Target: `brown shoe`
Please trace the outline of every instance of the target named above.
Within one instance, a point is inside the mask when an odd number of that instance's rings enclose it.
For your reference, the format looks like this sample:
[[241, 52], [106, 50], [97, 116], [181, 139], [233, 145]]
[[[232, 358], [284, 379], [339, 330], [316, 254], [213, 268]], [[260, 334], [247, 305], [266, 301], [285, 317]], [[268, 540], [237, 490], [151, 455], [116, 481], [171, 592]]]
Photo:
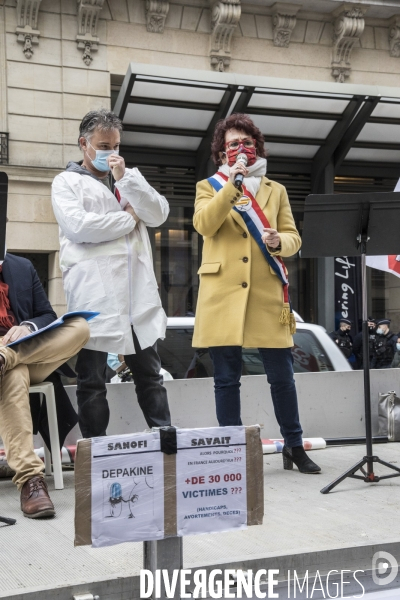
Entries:
[[43, 477], [39, 475], [37, 475], [26, 481], [21, 490], [21, 509], [25, 517], [32, 518], [51, 517], [55, 516], [55, 512], [53, 504], [48, 494], [47, 485]]

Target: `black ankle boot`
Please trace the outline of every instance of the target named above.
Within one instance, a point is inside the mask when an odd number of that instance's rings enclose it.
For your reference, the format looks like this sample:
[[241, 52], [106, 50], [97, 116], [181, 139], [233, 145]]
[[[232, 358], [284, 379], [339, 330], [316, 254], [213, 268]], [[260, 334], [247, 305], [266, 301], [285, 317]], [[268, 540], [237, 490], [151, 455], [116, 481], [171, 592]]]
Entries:
[[292, 447], [284, 446], [282, 452], [284, 469], [289, 470], [293, 469], [293, 463], [297, 466], [298, 470], [302, 473], [311, 474], [319, 473], [322, 469], [308, 457], [303, 447], [304, 446], [300, 446]]

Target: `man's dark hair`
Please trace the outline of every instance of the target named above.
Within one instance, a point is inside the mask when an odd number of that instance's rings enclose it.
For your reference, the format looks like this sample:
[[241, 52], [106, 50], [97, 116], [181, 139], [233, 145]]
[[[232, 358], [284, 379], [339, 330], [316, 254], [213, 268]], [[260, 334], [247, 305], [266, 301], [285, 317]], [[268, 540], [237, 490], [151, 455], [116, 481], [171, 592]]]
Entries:
[[79, 139], [82, 137], [89, 139], [96, 128], [104, 131], [108, 131], [116, 129], [120, 132], [122, 132], [122, 122], [113, 112], [106, 109], [100, 109], [100, 110], [88, 112], [82, 119], [79, 129], [78, 145], [80, 146]]
[[228, 117], [217, 122], [214, 132], [211, 148], [211, 154], [213, 162], [217, 165], [221, 165], [222, 163], [220, 155], [225, 149], [225, 133], [231, 129], [242, 131], [254, 138], [257, 154], [260, 157], [266, 158], [266, 153], [264, 145], [265, 141], [261, 132], [256, 126], [248, 115], [240, 113], [234, 113]]

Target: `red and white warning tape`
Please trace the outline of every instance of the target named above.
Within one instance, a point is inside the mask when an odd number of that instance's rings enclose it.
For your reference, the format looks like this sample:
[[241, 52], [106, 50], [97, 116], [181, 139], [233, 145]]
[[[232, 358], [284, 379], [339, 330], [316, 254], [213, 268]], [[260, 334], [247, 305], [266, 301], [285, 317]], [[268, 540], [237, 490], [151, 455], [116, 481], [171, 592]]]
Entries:
[[[284, 445], [284, 439], [262, 439], [263, 454], [281, 453]], [[325, 440], [322, 438], [303, 438], [303, 445], [305, 450], [313, 450], [326, 448], [327, 445]]]
[[[284, 443], [284, 439], [262, 439], [263, 454], [281, 453]], [[326, 448], [326, 441], [322, 438], [303, 438], [303, 445], [305, 450], [314, 450]], [[61, 451], [62, 464], [67, 465], [72, 465], [75, 461], [76, 445], [63, 447]], [[4, 449], [0, 449], [0, 478], [4, 472], [3, 476], [7, 476], [8, 468], [8, 464], [6, 458]], [[44, 461], [44, 448], [43, 447], [35, 449], [35, 453]]]
[[[61, 453], [62, 464], [67, 465], [72, 465], [75, 461], [76, 445], [71, 446], [63, 447], [62, 446]], [[9, 472], [10, 470], [7, 461], [4, 449], [0, 448], [0, 476], [9, 476]], [[35, 452], [44, 462], [44, 447], [39, 448], [35, 448]]]

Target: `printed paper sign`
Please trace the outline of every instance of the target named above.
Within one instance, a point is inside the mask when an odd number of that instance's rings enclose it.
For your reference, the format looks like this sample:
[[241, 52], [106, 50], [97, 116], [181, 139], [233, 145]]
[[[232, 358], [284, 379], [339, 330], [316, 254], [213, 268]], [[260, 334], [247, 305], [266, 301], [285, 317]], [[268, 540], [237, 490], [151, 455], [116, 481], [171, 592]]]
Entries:
[[160, 437], [158, 432], [153, 433], [133, 434], [94, 438], [92, 444], [92, 546], [98, 547], [131, 541], [158, 540], [164, 538], [164, 480], [163, 455], [160, 449]]
[[220, 427], [203, 429], [177, 429], [177, 456], [176, 461], [177, 485], [177, 532], [179, 536], [247, 528], [246, 449], [245, 427]]

